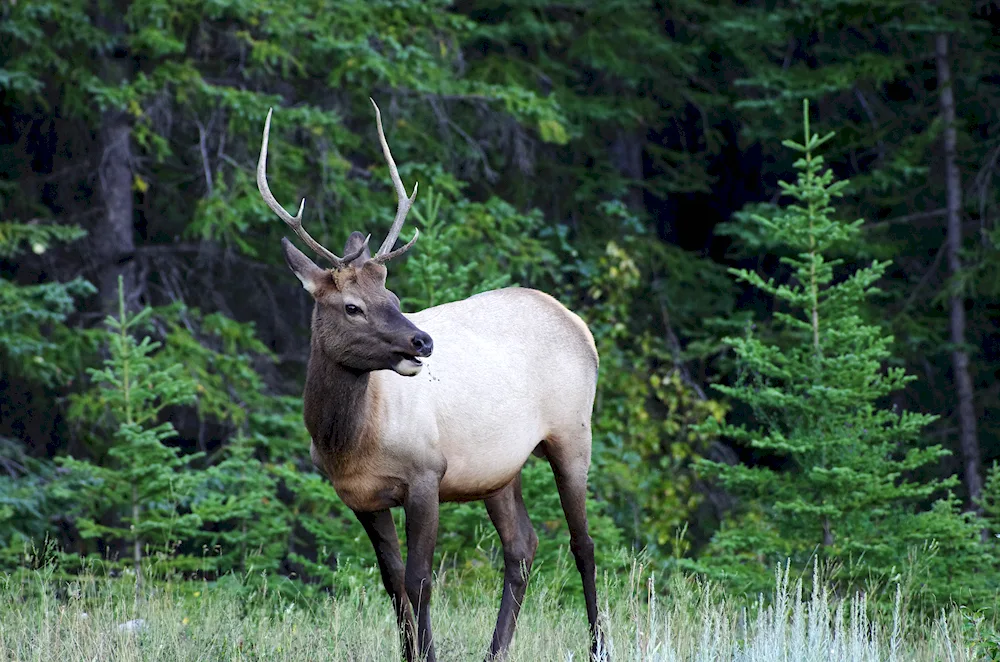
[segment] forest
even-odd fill
[[[525,286],[551,293],[588,323],[601,354],[588,504],[599,574],[626,582],[637,564],[661,577],[686,577],[750,597],[775,590],[775,568],[846,597],[866,590],[874,610],[891,616],[894,602],[929,616],[955,605],[992,616],[1000,593],[1000,86],[1000,5],[994,2],[809,0],[804,2],[583,0],[0,0],[0,575],[17,584],[41,573],[63,583],[94,573],[135,583],[191,582],[253,593],[264,582],[289,599],[327,600],[379,589],[371,547],[359,523],[311,462],[302,405],[313,300],[283,262],[281,238],[297,240],[263,202],[254,179],[264,120],[272,108],[268,170],[270,188],[286,210],[305,197],[304,226],[338,255],[352,230],[385,238],[397,201],[375,132],[374,99],[404,183],[420,187],[399,241],[420,240],[388,268],[388,285],[409,313],[499,287]],[[503,558],[481,502],[443,505],[435,568],[491,591]],[[523,469],[524,498],[541,540],[535,568],[565,569],[568,539],[550,467],[534,457]],[[578,601],[577,579],[564,578],[566,600]]]

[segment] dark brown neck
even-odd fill
[[[369,388],[370,372],[358,373],[345,368],[331,359],[315,344],[311,349],[304,394],[304,417],[306,426],[318,451],[335,462],[351,454],[359,445],[365,433],[365,426],[370,417],[372,395]]]

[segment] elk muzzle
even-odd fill
[[[398,358],[392,369],[399,374],[405,376],[415,376],[421,371],[423,364],[419,359],[429,357],[433,350],[433,340],[428,334],[414,327],[414,331],[409,338],[409,349],[395,352]]]

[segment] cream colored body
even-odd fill
[[[376,393],[374,419],[379,424],[368,463],[350,470],[350,475],[329,472],[335,487],[346,504],[356,510],[374,510],[397,505],[409,479],[426,472],[439,473],[441,501],[482,499],[509,484],[517,475],[533,450],[544,440],[565,456],[576,456],[587,467],[591,449],[590,421],[597,379],[597,354],[591,334],[582,320],[551,297],[535,290],[511,288],[488,292],[460,301],[431,308],[406,317],[434,339],[434,351],[416,376],[403,376],[389,370],[372,372],[369,387]]]

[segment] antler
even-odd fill
[[[414,237],[406,244],[398,249],[391,250],[397,240],[407,214],[416,196],[418,184],[414,185],[412,193],[408,198],[384,134],[379,108],[374,100],[370,98],[375,110],[379,138],[383,153],[389,167],[391,178],[398,198],[397,212],[389,232],[373,260],[381,264],[401,255],[413,246],[419,236],[419,230],[415,229]]]
[[[260,155],[257,167],[257,184],[262,197],[270,209],[290,227],[295,233],[302,240],[320,256],[326,259],[337,269],[341,269],[359,256],[367,248],[370,234],[356,251],[341,258],[337,256],[313,239],[304,229],[301,221],[305,200],[301,201],[297,214],[293,217],[278,203],[269,188],[265,175],[268,142],[270,125],[273,109],[269,109],[264,128]]]

